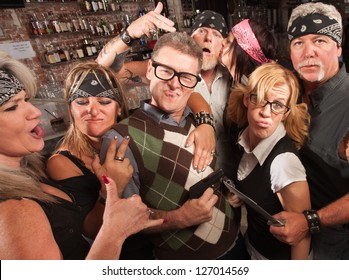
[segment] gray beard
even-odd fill
[[[206,60],[204,59],[203,61],[202,70],[205,71],[216,69],[214,68],[216,67],[218,63],[218,59],[213,58],[208,60],[206,58]]]

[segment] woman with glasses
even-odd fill
[[[240,132],[233,141],[237,144],[233,146],[236,166],[234,181],[238,189],[255,201],[261,207],[272,215],[284,210],[296,212],[302,212],[310,208],[310,196],[304,167],[300,161],[297,150],[302,146],[308,135],[309,116],[305,104],[297,104],[298,92],[298,83],[296,77],[287,69],[276,63],[266,63],[257,68],[249,77],[246,85],[238,84],[233,90],[228,104],[227,115],[228,122],[236,125]],[[268,221],[251,207],[246,204],[248,226],[245,236],[246,246],[252,259],[307,259],[310,251],[310,234],[299,243],[290,246],[277,240],[269,231]],[[237,207],[241,205],[240,199],[236,196],[231,195],[230,199],[232,206]]]

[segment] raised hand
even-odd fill
[[[176,31],[174,26],[174,22],[161,15],[161,12],[163,8],[163,4],[159,1],[155,9],[140,17],[136,20],[131,23],[127,28],[129,35],[133,38],[140,38],[144,35],[151,37],[153,32],[155,32],[157,28],[170,32]]]

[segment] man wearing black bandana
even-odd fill
[[[281,228],[271,227],[271,232],[279,239],[290,244],[297,243],[309,230],[312,235],[313,253],[315,259],[349,259],[349,118],[349,77],[346,72],[345,65],[339,62],[338,58],[341,54],[342,30],[342,18],[334,6],[324,4],[319,2],[300,5],[293,10],[288,25],[288,33],[290,41],[290,52],[293,65],[300,77],[303,90],[301,98],[307,103],[311,119],[310,135],[308,141],[300,152],[302,161],[306,169],[311,195],[312,209],[304,211],[304,215],[287,212],[279,213],[276,217],[286,220],[286,226]]]

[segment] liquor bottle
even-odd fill
[[[39,35],[39,31],[38,29],[37,22],[34,17],[34,15],[32,15],[29,21],[31,33],[34,35]]]
[[[44,28],[43,22],[39,21],[35,13],[34,12],[33,17],[35,21],[35,23],[38,28],[38,35],[42,35],[47,34],[46,31],[45,26]]]
[[[90,42],[92,53],[93,55],[97,55],[98,53],[97,46],[96,48],[95,42]]]
[[[53,54],[56,62],[57,63],[61,62],[61,60],[58,48],[57,46],[52,45]]]
[[[57,51],[59,55],[61,63],[62,62],[68,61],[67,60],[67,58],[63,49],[59,46],[57,46]]]
[[[61,13],[59,16],[59,25],[62,32],[67,32],[69,31],[68,28],[66,21],[63,15]]]
[[[92,11],[97,12],[99,10],[98,5],[98,4],[97,0],[92,0],[91,3],[92,7]]]
[[[103,1],[102,0],[98,0],[97,2],[98,8],[99,11],[103,11],[104,9]]]
[[[85,8],[87,12],[91,12],[92,11],[92,7],[91,0],[85,0]]]
[[[84,38],[83,41],[84,52],[85,56],[93,56],[93,54],[91,44],[90,44],[88,39],[86,38]]]
[[[109,1],[107,0],[102,0],[104,9],[105,11],[109,11],[110,9],[109,5]]]
[[[45,52],[44,55],[47,63],[50,64],[55,64],[56,62],[56,60],[53,52],[52,47],[51,45],[45,45],[44,48],[45,48]]]
[[[83,44],[76,43],[75,47],[78,57],[79,58],[83,58],[85,57],[84,52]]]
[[[60,33],[62,32],[59,21],[58,19],[54,19],[52,22],[54,29],[56,33]]]
[[[42,13],[43,19],[43,25],[45,29],[47,34],[50,34],[55,32],[54,26],[53,25],[51,21],[46,18],[45,13]]]
[[[64,43],[61,48],[63,51],[65,55],[66,59],[66,61],[70,61],[72,59],[70,53],[69,46],[65,43]]]
[[[98,27],[96,21],[96,19],[90,19],[88,23],[89,27],[90,30],[92,35],[94,35],[98,34]]]

